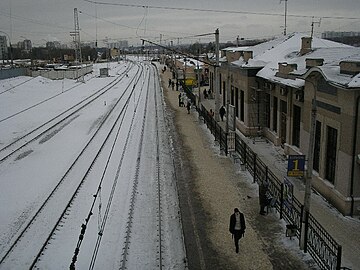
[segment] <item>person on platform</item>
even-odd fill
[[[234,212],[230,217],[230,221],[229,230],[234,240],[235,245],[235,249],[236,253],[239,253],[239,241],[244,235],[246,227],[245,222],[244,214],[240,212],[238,208],[236,208],[235,207]]]
[[[225,115],[226,111],[224,106],[223,105],[220,109],[219,113],[221,118],[221,120],[222,122]]]

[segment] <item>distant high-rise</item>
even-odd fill
[[[0,36],[0,59],[3,60],[8,59],[8,53],[7,40],[6,36]]]
[[[352,32],[354,31],[346,32],[342,32],[330,31],[326,31],[324,32],[323,32],[321,37],[325,39],[334,38],[351,37],[360,36],[360,32]]]
[[[120,49],[127,48],[128,46],[128,41],[126,40],[121,40],[123,41],[109,42],[108,41],[107,46],[109,49],[113,49],[115,48]]]

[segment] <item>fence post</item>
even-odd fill
[[[302,235],[302,226],[303,222],[302,218],[303,220],[303,215],[304,207],[305,206],[301,205],[300,214],[300,224],[299,233],[300,233],[299,237],[301,237],[298,239],[301,239]],[[299,244],[301,244],[301,241],[299,241]]]
[[[309,221],[309,212],[306,212],[305,215],[305,226],[304,235],[305,233],[304,238],[304,253],[307,253],[308,237]]]
[[[283,203],[284,197],[283,199],[284,187],[284,183],[282,183],[281,186],[280,202],[280,219],[284,218],[283,217]]]
[[[228,153],[228,133],[225,132],[224,135],[225,133],[225,154],[227,157]]]
[[[246,169],[247,166],[247,146],[244,141],[242,141],[243,149],[244,159],[244,163]]]
[[[257,155],[258,154],[254,153],[254,164],[253,164],[254,178],[253,176],[254,181],[253,181],[255,184],[256,180],[256,169],[257,159]]]

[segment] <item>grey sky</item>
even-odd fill
[[[159,41],[161,33],[163,42],[169,43],[172,39],[175,43],[196,42],[194,41],[209,42],[214,40],[213,36],[182,39],[183,37],[212,32],[219,28],[221,41],[235,40],[237,36],[244,38],[259,38],[282,34],[284,30],[284,12],[285,2],[278,0],[180,0],[149,0],[145,1],[137,0],[120,1],[116,0],[93,0],[98,2],[136,5],[140,5],[145,7],[132,7],[128,6],[96,4],[81,0],[0,0],[0,30],[10,35],[13,44],[26,38],[32,40],[33,44],[38,45],[43,44],[47,41],[57,40],[63,43],[71,42],[70,31],[74,30],[74,7],[82,12],[79,16],[79,21],[82,41],[93,41],[97,38],[100,44],[106,37],[116,40],[126,39],[131,44],[140,44],[140,37]],[[317,23],[322,17],[320,27],[316,24],[314,28],[315,35],[319,35],[325,31],[359,31],[360,21],[360,0],[288,0],[287,32],[304,32],[310,33],[312,18]],[[212,12],[150,8],[153,6],[212,10],[237,11],[240,13]],[[347,17],[341,20],[333,17]],[[276,16],[259,14],[277,14]]]

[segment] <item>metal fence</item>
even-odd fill
[[[26,74],[26,68],[11,68],[9,69],[0,69],[0,80],[1,80],[13,77],[21,76],[25,76]]]
[[[255,182],[266,180],[269,184],[268,188],[272,196],[275,200],[272,206],[280,213],[280,219],[284,219],[295,231],[295,235],[300,241],[302,228],[303,206],[294,196],[290,204],[283,198],[284,192],[284,186],[283,181],[277,178],[272,171],[268,167],[246,143],[239,135],[235,133],[235,150],[231,153],[235,159],[239,160],[241,164],[250,172]],[[321,269],[327,269],[336,270],[341,269],[341,264],[342,248],[320,224],[310,213],[305,230],[306,238],[304,251],[309,253],[317,263]],[[215,140],[219,142],[220,148],[227,155],[229,154],[228,149],[228,136],[210,114],[203,105],[198,109],[198,113],[203,119],[208,128],[214,136]],[[186,91],[190,99],[196,101],[196,98],[191,91]]]

